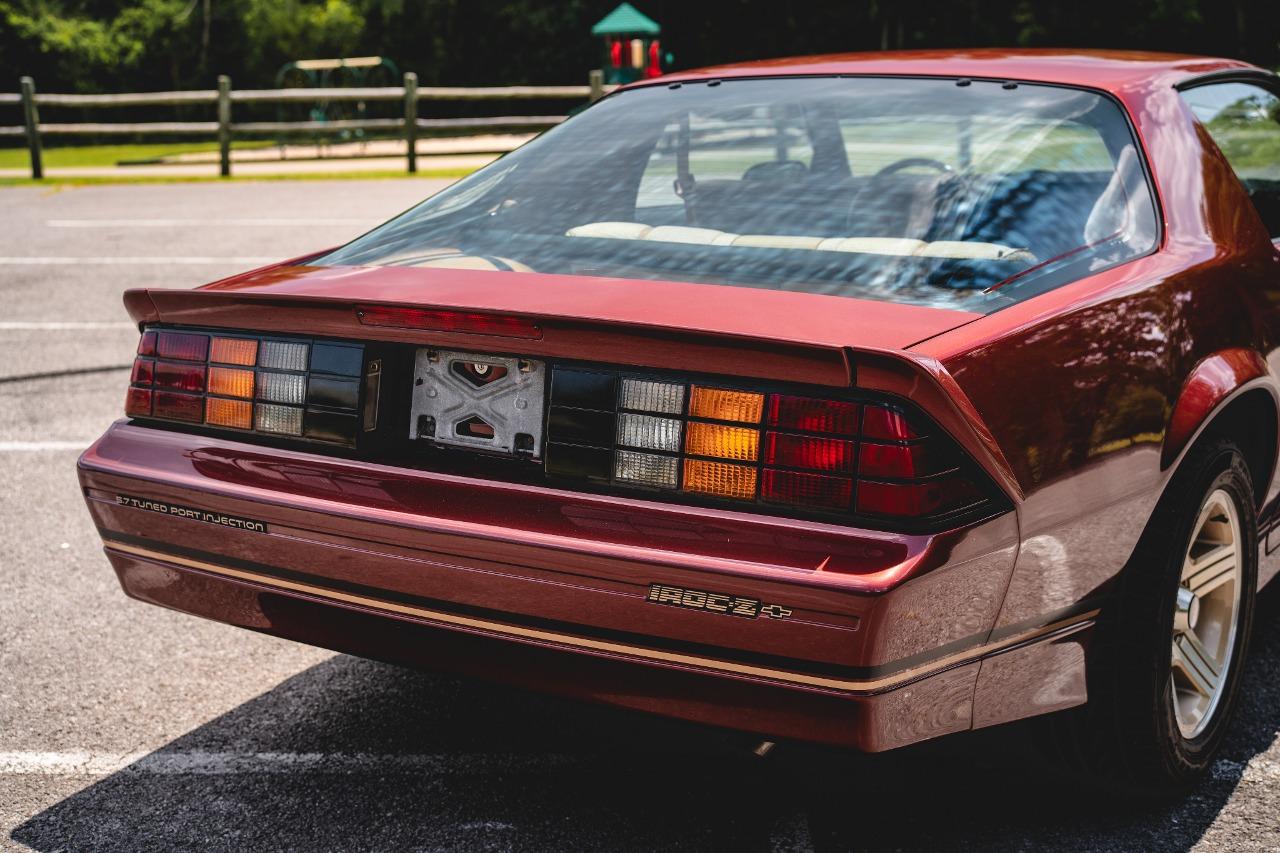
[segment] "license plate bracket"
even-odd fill
[[[411,409],[410,437],[437,445],[507,455],[540,459],[543,453],[546,364],[538,360],[431,348],[422,348],[416,354]]]

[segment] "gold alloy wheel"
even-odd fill
[[[1208,496],[1201,508],[1184,561],[1176,598],[1173,628],[1170,695],[1179,729],[1183,737],[1189,740],[1201,734],[1212,718],[1224,691],[1237,633],[1241,595],[1241,527],[1234,500],[1225,490],[1218,489]]]

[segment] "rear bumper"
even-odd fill
[[[374,658],[479,676],[778,737],[819,741],[878,751],[971,727],[983,661],[999,656],[1003,681],[1012,684],[1091,624],[1091,613],[1066,614],[1051,624],[1016,626],[991,634],[1016,551],[1016,525],[1011,514],[937,536],[916,537],[492,482],[276,450],[119,422],[83,455],[78,466],[86,500],[124,590],[133,598],[296,640]],[[1001,689],[1002,718],[1018,717],[1044,691],[1031,682],[1025,702]],[[717,606],[731,599],[755,603],[751,616],[736,618]],[[1031,647],[1058,649],[1010,668]]]

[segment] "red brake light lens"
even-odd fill
[[[169,388],[193,392],[203,392],[205,388],[205,367],[201,365],[191,365],[160,361],[155,363],[154,374],[154,384],[158,387]]]
[[[140,339],[137,351],[138,355],[153,356],[156,354],[156,345],[157,333],[154,331],[148,331],[143,333]]]
[[[203,420],[204,406],[204,397],[172,392],[158,391],[154,393],[154,416],[183,421],[199,423]]]
[[[129,388],[127,393],[125,407],[126,414],[131,417],[144,417],[152,415],[152,390],[148,388]]]
[[[927,476],[938,473],[950,467],[943,462],[930,444],[892,445],[864,442],[861,447],[858,469],[859,474],[866,477],[908,479]]]
[[[949,477],[943,479],[911,483],[884,483],[864,480],[859,482],[857,494],[857,511],[865,513],[904,517],[921,517],[961,508],[977,501],[982,496],[975,485],[968,480],[957,477]]]
[[[769,501],[828,509],[843,509],[849,507],[853,491],[853,482],[849,479],[800,472],[765,469],[763,473],[762,498]]]
[[[887,441],[909,441],[922,437],[902,413],[882,406],[867,405],[864,412],[862,432],[864,438]]]
[[[131,383],[139,385],[151,385],[154,375],[154,362],[150,360],[140,358],[135,360],[131,376]]]
[[[168,332],[160,332],[157,337],[156,352],[160,357],[191,361],[205,361],[208,355],[209,339],[208,335],[203,335]]]
[[[831,472],[852,473],[856,452],[856,443],[850,440],[768,432],[765,437],[764,464]]]
[[[858,430],[858,416],[861,406],[856,403],[775,394],[769,396],[768,426],[782,429],[845,435],[855,435]]]

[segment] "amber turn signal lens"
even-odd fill
[[[756,497],[757,473],[755,468],[732,464],[690,459],[685,461],[683,489],[687,491],[737,499],[752,500]]]
[[[258,341],[253,339],[224,338],[214,337],[211,342],[210,361],[216,363],[249,366],[255,365],[257,356]]]
[[[233,397],[246,398],[252,398],[254,393],[254,372],[250,370],[216,367],[211,367],[208,379],[208,393]]]
[[[690,400],[690,416],[717,420],[747,423],[758,423],[761,418],[764,400],[763,394],[694,386]]]
[[[706,456],[745,461],[754,461],[758,458],[759,432],[752,429],[695,422],[689,422],[687,430],[685,452],[691,455]]]
[[[243,429],[251,429],[253,421],[253,415],[252,404],[246,400],[232,400],[216,398],[208,398],[206,406],[206,420],[208,424]]]

